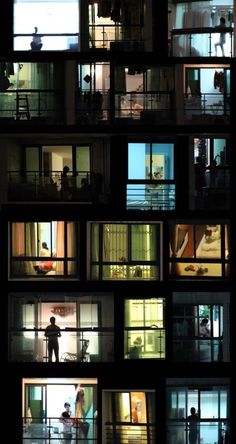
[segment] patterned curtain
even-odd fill
[[[125,224],[104,224],[103,229],[103,261],[118,262],[124,262],[128,261],[128,226]]]

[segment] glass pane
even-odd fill
[[[213,318],[213,337],[219,337],[219,306],[213,306],[212,308],[213,314],[212,312]]]
[[[39,247],[38,236],[38,231],[37,231],[39,224],[32,222],[28,222],[30,223],[25,223],[26,246],[26,256],[38,256],[40,253],[39,248],[41,248],[41,243]]]
[[[37,147],[27,147],[25,151],[25,157],[26,167],[26,171],[29,172],[29,176],[28,174],[27,176],[27,180],[30,180],[32,177],[31,173],[34,172],[39,172],[40,168],[39,155],[39,148]]]
[[[25,255],[25,223],[13,222],[12,225],[12,247],[11,245],[12,252],[12,256],[20,256]]]
[[[41,257],[51,257],[51,256],[53,252],[51,251],[52,247],[52,240],[51,223],[49,222],[40,222],[42,223],[35,224],[35,230],[38,229],[38,245],[39,251],[38,255]],[[31,237],[33,236],[32,232],[32,228],[31,231]]]
[[[129,143],[128,146],[128,179],[133,180],[138,180],[136,179],[144,180],[147,176],[145,172],[145,168],[147,160],[146,159],[146,150],[149,148],[150,151],[150,144],[140,143]]]
[[[146,397],[144,392],[131,392],[130,397],[131,395],[131,407],[132,423],[147,423],[146,408]]]
[[[63,258],[65,257],[64,242],[64,229],[65,229],[63,221],[60,221],[56,222],[52,222],[52,249],[53,257]],[[67,242],[71,242],[71,238],[69,238]],[[71,224],[70,227],[72,228]]]
[[[221,264],[211,263],[206,263],[202,264],[198,263],[184,263],[178,262],[174,264],[170,264],[171,270],[171,274],[174,275],[186,277],[193,277],[191,276],[201,279],[199,278],[206,277],[221,277],[222,275],[222,266]]]
[[[104,281],[109,279],[114,280],[153,280],[160,279],[159,268],[158,266],[139,265],[133,266],[123,265],[113,265],[109,266],[102,266],[103,276]]]
[[[227,390],[221,389],[220,392],[220,418],[228,418],[228,394]]]
[[[200,394],[200,403],[201,415],[201,419],[210,418],[217,418],[219,417],[218,404],[218,391],[201,391]]]
[[[131,422],[130,402],[130,394],[128,393],[115,393],[116,409],[116,421],[119,422]]]
[[[128,262],[128,226],[124,224],[103,224],[103,261],[114,262]]]
[[[137,261],[151,261],[157,259],[157,242],[156,229],[154,225],[146,225],[138,224],[136,225],[132,224],[131,229],[131,259]]]
[[[207,259],[211,258],[220,259],[221,257],[221,229],[220,225],[195,225],[196,235],[196,257],[199,258],[207,258]]]
[[[75,257],[76,253],[76,249],[75,230],[75,223],[73,222],[67,222],[67,256],[68,258],[73,257]]]
[[[152,166],[151,164],[152,170],[152,179],[161,180],[170,180],[174,179],[174,169],[173,148],[173,144],[166,144],[152,144]]]
[[[91,235],[92,239],[91,246],[92,261],[94,261],[98,262],[99,258],[99,224],[93,223],[91,227]]]
[[[149,300],[145,300],[145,326],[155,326],[161,328],[163,327],[163,310],[164,304],[163,300],[159,299],[151,299]]]
[[[188,390],[187,400],[188,404],[188,408],[187,406],[188,411],[188,415],[190,415],[191,412],[190,411],[191,408],[194,407],[196,411],[197,414],[199,409],[198,406],[198,390]]]

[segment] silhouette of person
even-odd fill
[[[31,50],[37,51],[41,50],[42,46],[43,46],[42,42],[41,37],[42,36],[38,35],[38,29],[39,28],[35,27],[35,32],[33,34],[33,38],[30,44],[31,48]]]
[[[71,195],[71,184],[70,179],[68,176],[69,170],[70,170],[68,166],[64,166],[63,170],[61,174],[61,185],[62,195],[67,198]]]
[[[187,418],[189,429],[189,444],[197,444],[198,432],[198,426],[199,418],[194,407],[193,406],[190,410],[191,416],[190,414]]]
[[[67,402],[66,401],[64,405],[65,411],[62,412],[60,419],[60,421],[63,425],[63,436],[64,438],[63,443],[66,444],[70,444],[72,440],[72,426],[74,425],[74,421],[71,417],[70,404]]]
[[[215,29],[219,29],[220,31],[220,38],[218,42],[214,44],[215,48],[215,54],[217,57],[217,49],[218,45],[221,49],[223,58],[225,55],[224,50],[224,46],[226,39],[225,27],[226,28],[225,22],[225,18],[223,17],[221,17],[220,20],[220,25],[216,26]]]
[[[60,328],[55,324],[56,320],[55,317],[51,317],[50,320],[50,325],[47,326],[45,331],[45,335],[48,340],[48,358],[49,362],[52,362],[52,357],[53,351],[54,351],[56,362],[59,362],[59,348],[58,337],[61,337],[61,333]]]

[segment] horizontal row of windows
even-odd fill
[[[63,1],[43,2],[31,0],[24,2],[14,0],[13,47],[15,51],[86,51],[107,50],[130,51],[151,51],[160,30],[153,26],[153,14],[155,14],[151,1],[137,0],[127,0],[125,4],[119,1],[86,1]],[[167,31],[170,54],[178,57],[187,56],[211,56],[230,57],[234,56],[234,35],[233,0],[220,3],[212,0],[209,4],[194,1],[184,2],[169,1],[168,6],[160,13],[168,15],[168,27]],[[29,19],[26,25],[24,19],[27,12]]]
[[[33,300],[30,295],[10,295],[9,308],[9,361],[17,361],[46,362],[51,361],[48,351],[50,347],[50,339],[47,335],[49,318],[55,317],[56,326],[50,325],[51,332],[60,332],[59,339],[58,350],[61,362],[87,362],[114,361],[114,309],[113,296],[108,294],[66,296],[34,295]],[[229,295],[223,293],[190,294],[188,303],[175,303],[176,299],[181,301],[181,294],[174,295],[172,322],[172,337],[173,344],[172,360],[177,361],[200,362],[214,362],[229,361],[229,351],[227,341],[229,334]],[[124,321],[123,341],[124,345],[123,354],[123,359],[166,359],[166,329],[165,298],[136,298],[134,299],[125,299],[123,307]],[[210,303],[191,303],[191,299],[197,298]],[[211,302],[216,298],[222,302],[217,304]],[[169,333],[167,328],[167,341]]]
[[[2,73],[0,100],[0,122],[5,123],[39,124],[102,125],[113,124],[117,125],[178,124],[229,124],[230,120],[230,65],[223,64],[201,65],[186,65],[180,64],[166,65],[142,64],[118,64],[114,66],[107,62],[60,62],[60,70],[57,63],[40,63],[18,62],[7,62],[0,62]],[[73,78],[67,73],[73,69],[74,73]],[[66,100],[65,93],[65,88],[68,95]]]
[[[89,437],[91,442],[97,442],[97,427],[102,426],[103,442],[107,444],[118,441],[122,443],[132,439],[133,441],[154,444],[156,432],[161,426],[158,413],[158,400],[156,390],[152,389],[113,389],[101,391],[101,415],[102,423],[97,422],[98,408],[99,407],[97,382],[96,378],[24,378],[22,382],[22,427],[24,440],[28,441],[37,436],[40,443],[47,439],[57,440],[63,434],[63,429],[60,422],[62,417],[72,418],[66,422],[69,428],[70,437],[80,441],[84,436]],[[230,403],[229,390],[229,380],[219,379],[217,380],[189,380],[176,379],[171,383],[168,378],[165,385],[166,397],[166,435],[168,444],[172,444],[176,436],[182,436],[184,444],[188,442],[188,437],[194,433],[202,439],[214,442],[220,441],[224,444],[228,444],[230,435],[229,424],[229,407]],[[66,415],[59,411],[63,399],[67,399],[68,407]]]
[[[131,280],[157,281],[163,279],[163,251],[168,250],[163,243],[163,222],[149,223],[136,222],[123,223],[119,222],[107,223],[90,222],[87,226],[87,278],[93,280]],[[10,252],[9,271],[10,278],[39,278],[78,277],[81,261],[86,259],[79,256],[79,234],[76,222],[53,221],[51,222],[10,222]],[[229,262],[230,234],[228,225],[222,224],[195,224],[189,223],[177,224],[169,222],[169,278],[201,279],[206,278],[229,278]]]

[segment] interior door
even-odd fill
[[[38,176],[39,172],[41,172],[41,147],[37,146],[33,146],[35,147],[25,147],[25,170],[27,181],[35,183],[36,180]]]
[[[193,95],[199,95],[200,91],[201,93],[200,76],[200,70],[198,67],[197,69],[193,68],[187,68],[186,71],[185,94],[186,93]]]
[[[46,385],[40,384],[26,384],[25,389],[25,417],[32,417],[32,423],[42,423],[46,422],[47,413],[46,408],[47,410],[46,403]]]
[[[91,165],[90,146],[88,145],[80,145],[75,147],[75,171],[79,173],[76,176],[76,182],[77,188],[80,188],[82,179],[88,180],[89,182],[90,178]]]
[[[79,328],[86,328],[99,327],[99,308],[98,303],[81,303],[79,306],[79,317],[78,315],[79,323]],[[83,340],[87,339],[89,340],[88,353],[90,354],[99,355],[99,336],[98,332],[93,332],[85,332],[80,339],[80,348],[82,348]]]

